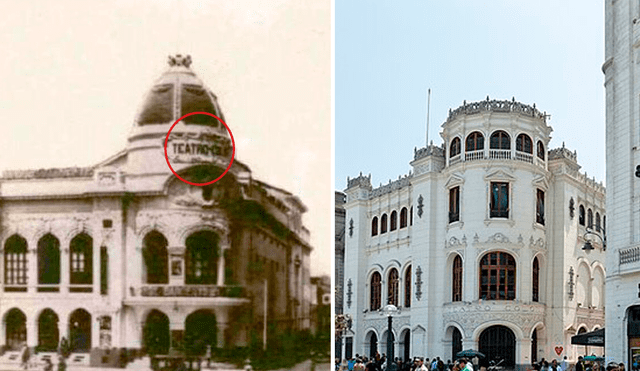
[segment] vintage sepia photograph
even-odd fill
[[[61,0],[57,1],[4,1],[0,38],[6,52],[0,63],[0,114],[2,118],[0,173],[0,370],[61,370],[117,369],[158,370],[328,370],[331,362],[331,186],[332,173],[331,88],[331,1],[308,1],[102,1]]]

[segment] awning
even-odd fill
[[[571,344],[578,345],[599,346],[604,347],[605,333],[603,328],[590,332],[572,336],[571,340]]]

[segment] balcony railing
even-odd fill
[[[529,164],[533,164],[533,155],[526,152],[524,152],[516,151],[516,160],[531,163]]]
[[[489,153],[490,160],[491,159],[498,159],[502,160],[507,159],[511,159],[511,150],[495,149],[491,149]]]
[[[513,152],[513,156],[511,148],[507,150],[503,149],[489,149],[487,154],[485,156],[485,150],[479,150],[464,152],[464,156],[461,154],[456,155],[449,158],[449,166],[455,165],[464,161],[472,161],[489,159],[492,160],[514,160],[528,163],[536,165],[542,168],[546,168],[546,161],[526,152],[518,151]]]
[[[449,161],[449,165],[453,165],[457,163],[461,162],[462,158],[461,159],[461,154],[457,154],[459,155],[452,156]]]
[[[179,286],[171,285],[147,285],[140,287],[140,296],[147,297],[236,297],[236,298],[245,296],[245,289],[241,286],[227,286],[205,285],[183,285]]]
[[[469,161],[480,160],[484,159],[484,150],[477,150],[475,151],[471,151],[465,152],[465,161]]]
[[[619,264],[621,265],[635,262],[640,261],[640,246],[637,246],[633,247],[619,250]]]

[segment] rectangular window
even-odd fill
[[[503,182],[491,182],[490,212],[490,217],[505,218],[509,218],[509,183]]]
[[[460,209],[459,205],[460,201],[460,187],[452,187],[449,192],[449,224],[454,222],[459,221],[460,217],[459,213]]]
[[[545,224],[544,215],[544,191],[543,191],[539,189],[537,191],[536,212],[536,222],[543,225]]]

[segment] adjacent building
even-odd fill
[[[605,230],[605,190],[602,184],[581,174],[576,153],[564,147],[549,150],[551,128],[547,123],[547,115],[535,107],[512,100],[488,100],[481,101],[464,104],[450,112],[441,132],[442,146],[431,145],[415,150],[410,173],[377,188],[372,187],[371,176],[360,175],[347,180],[346,196],[343,311],[353,317],[352,329],[344,343],[353,348],[345,351],[373,356],[376,352],[387,353],[387,342],[393,341],[395,355],[403,359],[415,356],[451,358],[461,349],[476,349],[508,366],[530,364],[538,360],[567,357],[572,361],[586,352],[602,354],[602,348],[571,345],[571,336],[604,327],[605,253],[603,243],[591,235]],[[388,322],[380,309],[390,303],[401,309],[392,318],[392,333],[387,332]]]
[[[636,67],[640,61],[640,5],[637,1],[625,0],[607,0],[605,4],[605,61],[602,67],[605,77],[606,99],[606,150],[607,208],[610,216],[607,237],[608,248],[606,301],[607,305],[605,343],[607,356],[619,362],[625,362],[630,369],[638,369],[640,362],[640,181],[640,172],[637,167],[640,163],[640,143],[638,122],[640,118],[640,78],[640,68]]]
[[[141,105],[124,150],[91,167],[6,171],[0,179],[0,207],[2,258],[0,266],[0,310],[2,317],[0,343],[6,351],[0,362],[10,362],[23,344],[42,353],[55,352],[65,338],[76,364],[114,365],[125,350],[163,355],[175,350],[200,355],[211,349],[249,346],[253,341],[261,346],[266,327],[268,340],[286,331],[305,330],[310,328],[309,265],[309,232],[301,221],[307,207],[295,195],[254,178],[248,166],[237,160],[228,168],[234,153],[232,139],[224,125],[213,117],[200,114],[186,117],[168,133],[174,122],[188,113],[204,111],[225,119],[217,98],[192,71],[190,56],[169,57],[169,66],[151,88]],[[207,183],[229,170],[218,182],[204,186],[191,185],[174,175],[167,161],[178,176],[191,183]]]

